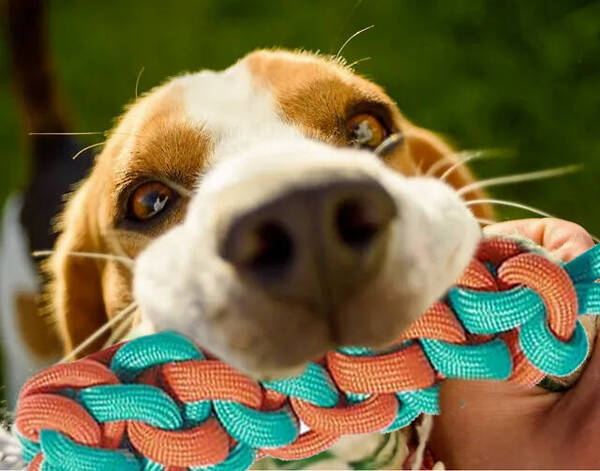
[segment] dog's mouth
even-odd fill
[[[220,257],[215,257],[198,296],[188,297],[189,291],[183,287],[180,295],[169,293],[182,301],[175,312],[171,311],[169,316],[164,316],[157,303],[143,304],[144,317],[151,319],[154,330],[174,329],[187,336],[209,352],[257,380],[265,381],[300,375],[308,363],[322,359],[329,351],[345,347],[367,348],[373,351],[384,351],[397,343],[403,332],[436,299],[424,292],[419,284],[411,285],[411,279],[400,280],[393,273],[401,268],[400,261],[384,265],[366,278],[354,279],[352,270],[336,272],[333,283],[350,283],[352,293],[341,303],[332,292],[343,293],[343,287],[323,288],[314,273],[301,273],[305,278],[284,266],[295,256],[286,237],[281,234],[281,228],[268,228],[274,232],[266,236],[266,243],[275,244],[269,248],[261,245],[249,262],[249,269],[255,270],[257,265],[267,272],[264,279],[257,279],[254,273],[248,275],[236,270]],[[329,291],[329,299],[310,298],[312,284],[302,285],[304,279],[321,287],[319,293]],[[385,242],[395,235],[388,227]],[[293,276],[297,276],[298,285],[293,286]],[[403,262],[409,265],[415,260],[409,258]]]

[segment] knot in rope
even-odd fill
[[[439,414],[438,387],[444,378],[508,380],[532,387],[547,375],[566,376],[576,370],[587,357],[588,341],[577,315],[600,311],[600,245],[567,264],[559,266],[534,249],[507,238],[483,240],[474,259],[443,300],[434,303],[387,351],[375,351],[362,347],[342,347],[309,364],[299,377],[258,383],[210,356],[177,332],[163,332],[118,345],[81,360],[52,367],[33,376],[21,390],[15,424],[29,470],[87,471],[113,469],[138,471],[189,470],[244,470],[263,455],[290,461],[309,457],[330,447],[341,435],[393,431],[411,424],[420,414]]]

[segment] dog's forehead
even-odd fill
[[[307,53],[261,50],[252,53],[224,71],[204,71],[179,78],[175,81],[181,89],[185,119],[190,120],[209,132],[217,142],[242,135],[244,139],[259,139],[266,134],[285,133],[292,129],[321,139],[330,140],[340,133],[339,122],[345,116],[350,105],[357,102],[372,101],[394,106],[380,87],[355,74],[338,61]]]
[[[109,142],[107,156],[111,166],[125,169],[146,169],[146,173],[164,172],[165,167],[176,165],[183,171],[193,173],[209,164],[213,156],[231,155],[253,140],[265,140],[297,133],[337,145],[347,145],[343,122],[352,104],[363,102],[375,102],[387,105],[397,119],[402,119],[394,104],[380,87],[357,75],[338,61],[308,53],[260,50],[250,54],[223,71],[207,70],[174,78],[136,102],[124,116]]]
[[[315,104],[317,108],[325,106],[330,107],[335,104],[346,104],[350,101],[359,99],[380,102],[391,105],[393,104],[381,87],[356,74],[339,59],[307,53],[259,50],[248,55],[244,60],[256,83],[265,85],[272,91],[278,104],[289,117],[294,118],[293,106],[300,107],[301,102],[306,106]]]
[[[251,133],[257,134],[275,126],[282,126],[282,124],[273,95],[266,87],[257,85],[245,61],[241,61],[223,71],[216,71],[207,70],[177,78],[176,83],[181,89],[181,95],[183,106],[183,118],[193,123],[200,129],[209,133],[216,142],[221,142],[229,138],[238,137],[242,133],[252,138]]]

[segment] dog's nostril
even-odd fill
[[[370,210],[364,202],[357,199],[348,199],[340,203],[337,207],[335,214],[335,227],[339,237],[345,244],[356,250],[362,250],[366,248],[381,229],[384,221],[378,220],[377,216],[374,212]]]
[[[282,225],[275,222],[266,222],[257,227],[254,236],[255,246],[252,254],[248,262],[248,268],[259,275],[265,277],[278,276],[291,265],[294,253],[294,248],[292,238],[286,229]]]

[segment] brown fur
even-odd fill
[[[41,311],[39,308],[39,294],[25,291],[20,291],[14,294],[15,311],[17,314],[18,328],[29,351],[39,358],[52,357],[57,357],[61,349],[59,340],[55,330],[44,324],[48,324],[48,317],[41,317]]]

